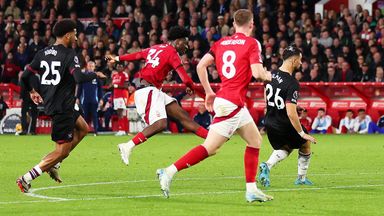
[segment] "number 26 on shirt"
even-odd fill
[[[273,90],[273,88],[271,84],[267,84],[266,87],[266,97],[268,106],[275,107],[276,105],[277,109],[284,109],[285,105],[284,100],[283,98],[279,96],[279,94],[281,90],[280,88],[276,88],[276,93],[275,91],[274,99],[271,101],[272,98],[274,93]]]

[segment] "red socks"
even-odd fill
[[[138,145],[146,141],[147,139],[142,132],[138,133],[132,140],[132,142],[136,145]]]
[[[245,151],[244,158],[244,165],[245,169],[246,183],[252,183],[256,182],[255,179],[257,172],[259,156],[259,149],[247,146]]]
[[[174,164],[178,171],[180,171],[184,169],[194,165],[198,163],[203,160],[209,156],[207,151],[205,147],[201,145],[199,145],[192,149],[186,154],[183,156],[177,161]]]
[[[195,134],[200,137],[204,139],[206,138],[208,134],[208,130],[207,130],[201,126],[196,130]]]
[[[126,116],[125,116],[120,119],[118,119],[118,129],[119,131],[123,131],[127,132],[128,130],[128,120]]]

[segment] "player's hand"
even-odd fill
[[[213,112],[213,103],[216,96],[216,94],[214,93],[207,93],[205,99],[205,105],[206,109],[210,112]]]
[[[115,63],[116,61],[115,56],[109,54],[105,56],[105,60],[110,63]]]
[[[98,78],[102,79],[106,79],[107,77],[101,72],[95,72]]]
[[[308,134],[304,134],[302,137],[302,138],[315,144],[316,144],[316,139]]]
[[[189,96],[190,95],[194,94],[194,90],[192,88],[188,87],[186,87],[186,92]]]
[[[43,100],[40,94],[33,89],[30,93],[30,97],[35,104],[37,105],[44,102],[43,101]]]

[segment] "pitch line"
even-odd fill
[[[154,197],[164,197],[160,194],[149,194],[147,195],[136,195],[128,196],[106,197],[101,197],[79,198],[58,198],[52,199],[52,197],[42,196],[38,198],[44,198],[41,200],[23,201],[0,202],[0,205],[19,204],[35,203],[54,202],[77,201],[85,201],[102,200],[125,199],[153,198]],[[321,190],[338,189],[361,188],[380,187],[384,187],[384,184],[378,184],[374,185],[346,185],[342,186],[324,187],[319,187],[297,188],[287,188],[273,189],[267,191],[269,192],[283,192],[300,191]],[[242,191],[237,190],[235,191],[223,191],[205,192],[179,193],[171,194],[171,197],[178,196],[194,196],[201,195],[199,196],[208,195],[221,195],[232,194],[243,193],[246,191],[240,190]]]
[[[158,194],[143,195],[123,196],[113,197],[79,198],[66,198],[46,196],[34,193],[38,191],[54,189],[74,187],[91,186],[98,185],[119,184],[130,183],[153,182],[158,180],[131,180],[127,181],[122,181],[102,182],[88,183],[69,185],[55,186],[43,187],[30,190],[30,193],[24,194],[31,197],[39,198],[43,200],[24,201],[20,201],[0,202],[0,205],[29,203],[52,202],[71,201],[98,200],[121,199],[132,199],[143,198],[158,197],[162,197],[162,195]],[[321,187],[298,188],[285,188],[267,190],[270,192],[301,191],[308,190],[316,190],[339,189],[355,188],[374,187],[380,187],[384,186],[384,184],[379,184],[375,185],[351,185],[341,186],[327,187],[319,188]],[[172,194],[172,196],[182,196],[209,195],[232,194],[236,193],[245,192],[243,191],[220,191],[216,192],[206,192],[188,193],[184,193]],[[183,178],[175,179],[178,181],[184,181],[222,179],[235,179],[244,178],[244,176],[225,176],[223,177],[215,177],[187,178]],[[336,174],[318,173],[316,174],[310,174],[313,176],[341,176],[350,175],[352,174]],[[376,175],[382,174],[377,172],[375,173],[356,173],[352,175]],[[295,175],[274,175],[277,177],[291,177]]]

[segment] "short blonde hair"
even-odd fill
[[[249,10],[245,9],[238,9],[234,14],[234,22],[239,26],[243,26],[249,23],[253,17],[253,13]]]

